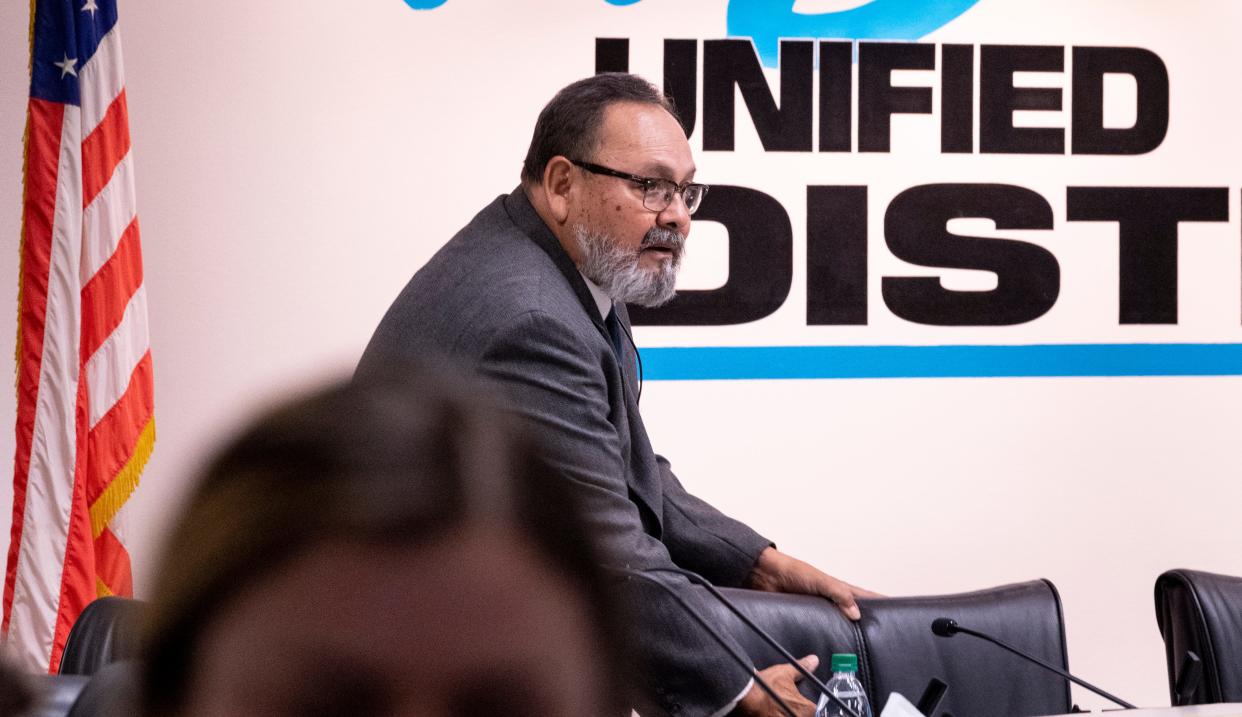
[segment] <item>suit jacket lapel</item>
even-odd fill
[[[642,420],[637,401],[638,391],[637,358],[635,346],[627,340],[622,342],[622,352],[620,360],[622,374],[625,385],[626,410],[629,422],[631,446],[631,460],[650,467],[658,465]],[[658,521],[662,522],[663,489],[658,468],[651,471],[632,470],[633,478],[630,482],[631,488],[654,512]],[[632,330],[625,305],[617,302],[616,309],[623,333],[630,337]]]

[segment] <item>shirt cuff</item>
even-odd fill
[[[754,680],[752,677],[747,683],[739,694],[730,702],[720,709],[712,713],[709,717],[723,717],[732,711],[747,693],[754,686]]]

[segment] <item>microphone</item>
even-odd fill
[[[707,579],[692,571],[677,567],[656,567],[649,570],[653,572],[665,572],[678,574],[703,587],[721,604],[732,613],[749,629],[789,661],[800,674],[809,681],[838,708],[849,717],[860,717],[857,712],[829,690],[825,684],[800,664],[794,656],[768,633],[757,625]]]
[[[1013,646],[999,639],[978,631],[959,625],[955,620],[945,617],[934,619],[931,625],[931,630],[935,635],[947,638],[959,633],[970,635],[992,643],[1026,660],[1058,675],[1095,693],[1127,709],[1137,709],[1135,705],[1125,701],[1055,666],[1024,652]]]
[[[936,635],[942,637],[950,637],[956,634],[960,629],[956,621],[949,618],[942,617],[933,620],[931,627],[932,632]]]
[[[756,684],[768,694],[788,717],[798,717],[791,708],[758,673],[751,662],[737,651],[715,628],[708,624],[707,620],[670,586],[658,579],[636,570],[612,567],[608,569],[626,576],[648,582],[659,587],[670,595],[708,634],[712,636],[743,669],[750,673]]]

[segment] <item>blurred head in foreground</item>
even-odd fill
[[[607,715],[627,713],[621,679],[628,675],[612,605],[570,499],[537,460],[533,445],[505,419],[448,377],[407,368],[401,377],[338,385],[282,407],[255,422],[211,461],[166,547],[151,603],[144,696],[148,712],[159,715]]]
[[[34,691],[31,684],[30,676],[20,671],[9,659],[9,655],[0,649],[0,717],[18,717],[22,715],[26,715],[34,703]]]

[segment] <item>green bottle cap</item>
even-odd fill
[[[836,653],[831,656],[831,668],[833,672],[857,672],[857,656],[852,653]]]

